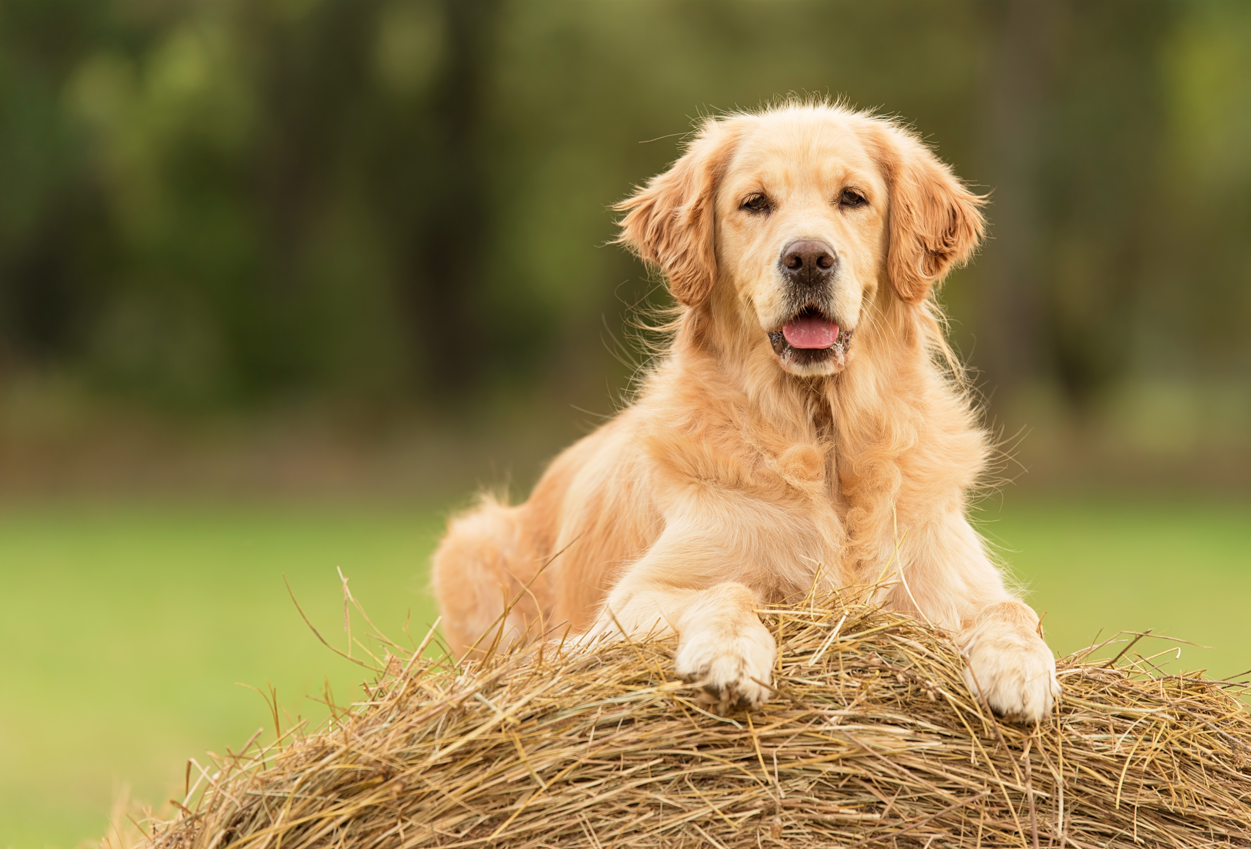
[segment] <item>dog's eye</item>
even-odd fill
[[[839,206],[847,208],[853,208],[863,206],[867,204],[866,198],[859,192],[853,189],[845,189],[839,199]]]
[[[769,213],[772,209],[772,205],[768,197],[762,193],[758,193],[752,195],[745,199],[740,208],[750,213],[757,214],[762,214]]]

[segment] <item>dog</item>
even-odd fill
[[[451,523],[433,558],[433,584],[449,646],[460,655],[481,654],[483,633],[496,626],[506,642],[539,638],[565,627],[577,643],[677,633],[675,668],[718,710],[750,709],[769,698],[777,645],[756,611],[819,590],[869,585],[876,603],[951,631],[966,659],[965,683],[1005,719],[1028,723],[1045,719],[1061,693],[1036,613],[1013,593],[966,515],[971,494],[992,450],[945,336],[934,289],[976,250],[984,234],[983,197],[972,193],[906,126],[840,105],[790,102],[759,111],[707,118],[674,164],[618,205],[621,242],[662,274],[677,304],[669,347],[643,378],[632,405],[555,458],[526,502],[512,507],[490,496]]]

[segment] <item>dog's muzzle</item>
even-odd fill
[[[779,329],[768,333],[772,348],[785,365],[810,366],[829,363],[840,369],[846,365],[846,359],[853,331],[844,330],[813,307],[806,307]]]

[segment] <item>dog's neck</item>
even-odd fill
[[[916,307],[887,301],[871,304],[857,333],[845,369],[833,375],[810,377],[785,372],[760,328],[752,325],[723,305],[704,305],[688,309],[679,320],[671,354],[693,368],[686,373],[701,375],[707,390],[724,402],[738,395],[745,406],[789,444],[802,443],[832,446],[842,441],[843,449],[872,440],[871,433],[847,433],[847,429],[873,428],[863,414],[866,409],[880,410],[885,399],[888,406],[909,405],[908,391],[918,373],[933,370],[930,353],[926,350],[924,320]]]
[[[833,510],[847,525],[846,567],[878,563],[884,541],[894,540],[898,525],[912,519],[895,511],[901,489],[912,486],[910,469],[923,468],[932,476],[937,462],[942,476],[961,491],[972,485],[984,463],[988,446],[963,393],[954,392],[934,355],[943,353],[939,322],[932,308],[897,301],[890,310],[875,310],[856,331],[854,353],[841,373],[823,378],[799,378],[784,371],[761,333],[725,332],[709,309],[691,309],[681,318],[669,358],[658,366],[658,372],[678,376],[681,380],[657,380],[649,387],[667,394],[675,420],[737,430],[734,441],[761,451],[767,467],[795,474],[797,489],[810,488],[819,478]],[[821,459],[801,470],[794,469],[795,448],[815,449]],[[908,464],[905,456],[924,451],[930,465]]]

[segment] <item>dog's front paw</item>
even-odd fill
[[[1010,722],[1035,723],[1047,718],[1062,693],[1056,677],[1055,661],[1052,652],[1037,632],[1015,623],[991,618],[981,623],[962,639],[967,664],[964,673],[965,682],[974,694],[983,696],[992,709]]]
[[[718,714],[753,707],[767,700],[770,693],[771,671],[776,654],[776,643],[772,636],[759,620],[724,626],[709,625],[682,634],[676,657],[676,670],[681,677],[701,688],[699,701]]]

